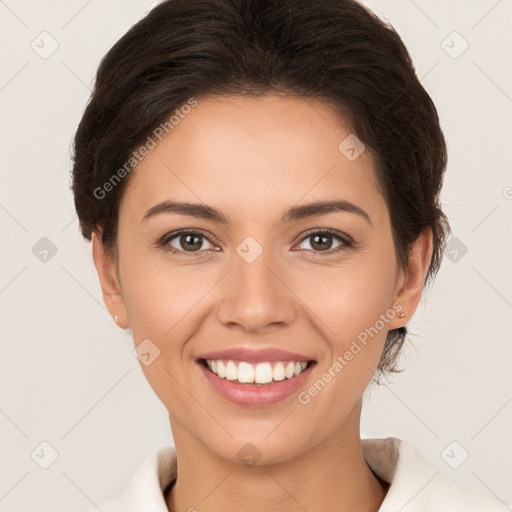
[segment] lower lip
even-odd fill
[[[232,381],[224,378],[221,378],[198,362],[198,365],[212,387],[221,395],[232,403],[243,406],[256,407],[263,407],[273,405],[285,399],[296,392],[305,382],[309,375],[311,370],[315,363],[309,363],[307,368],[298,375],[291,378],[266,384],[244,383],[240,383],[236,380]]]

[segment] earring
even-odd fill
[[[115,323],[118,324],[118,315],[116,314],[114,318]]]
[[[406,317],[406,314],[402,312],[398,314],[399,318],[403,318]]]

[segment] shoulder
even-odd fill
[[[375,474],[390,484],[387,494],[378,512],[394,512],[403,508],[410,512],[450,512],[461,510],[468,512],[503,512],[506,508],[505,504],[497,498],[468,487],[457,484],[443,473],[431,462],[420,453],[410,442],[396,438],[391,437],[383,439],[362,439],[365,460]]]
[[[127,483],[123,487],[122,492],[113,495],[97,504],[93,504],[88,508],[79,510],[75,512],[96,512],[100,510],[104,512],[140,512],[144,510],[154,512],[168,512],[164,498],[164,489],[177,477],[177,462],[175,448],[171,446],[166,446],[152,452],[146,457]]]
[[[123,502],[123,497],[121,493],[117,493],[109,498],[96,505],[93,505],[89,508],[83,508],[74,512],[96,512],[99,510],[103,512],[125,512],[125,508]]]

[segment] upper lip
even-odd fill
[[[235,348],[205,353],[199,356],[198,359],[219,360],[235,360],[244,361],[252,363],[271,362],[285,361],[290,360],[298,362],[305,362],[312,361],[312,358],[301,354],[274,348],[258,349],[254,349],[242,347]]]

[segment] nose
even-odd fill
[[[265,251],[254,261],[249,263],[236,253],[233,257],[233,268],[223,280],[220,290],[220,303],[217,310],[218,320],[224,325],[231,328],[235,327],[248,333],[262,333],[273,329],[286,327],[291,324],[295,316],[294,295],[289,285],[284,271],[270,256],[270,251]]]

